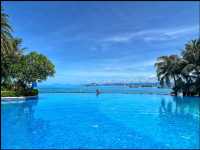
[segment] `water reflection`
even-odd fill
[[[174,96],[172,101],[168,100],[167,100],[164,98],[161,99],[160,107],[159,108],[159,112],[160,116],[182,116],[196,118],[200,119],[200,98],[196,97],[182,97]]]
[[[6,113],[6,115],[1,115],[2,117],[2,121],[4,122],[1,127],[2,131],[2,135],[1,133],[3,147],[14,145],[17,145],[14,143],[20,143],[22,142],[24,146],[35,145],[38,143],[38,139],[41,142],[45,142],[45,137],[48,135],[45,135],[49,129],[49,122],[40,118],[36,118],[35,115],[35,107],[37,106],[38,102],[37,100],[31,100],[26,102],[22,103],[5,104],[2,108],[1,113]],[[14,136],[16,131],[20,132],[21,135],[19,137],[18,135]]]
[[[162,137],[169,138],[169,139],[173,137],[175,134],[176,138],[178,138],[186,145],[193,145],[193,147],[199,148],[199,138],[200,126],[199,122],[200,118],[200,98],[195,97],[172,97],[172,99],[169,99],[169,97],[167,98],[162,98],[160,103],[159,110],[159,122],[158,124],[160,128],[160,133]]]

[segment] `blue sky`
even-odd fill
[[[179,54],[185,43],[190,40],[198,37],[199,31],[199,2],[57,2],[4,2],[4,8],[6,13],[10,15],[9,19],[14,31],[15,36],[23,38],[24,42],[23,46],[29,49],[25,52],[36,51],[45,55],[55,64],[56,70],[55,78],[50,78],[43,84],[64,83],[68,83],[72,84],[94,82],[115,82],[122,81],[129,82],[156,81],[154,64],[157,57],[162,55]]]

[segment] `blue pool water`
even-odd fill
[[[169,95],[141,94],[102,94],[98,96],[92,93],[40,93],[38,100],[30,100],[25,102],[11,103],[1,102],[1,148],[86,148],[169,148],[200,148],[199,140],[200,126],[199,128],[200,119],[199,114],[200,102],[200,98],[184,97],[186,98],[167,96]]]
[[[66,85],[68,86],[59,87],[61,86],[55,87],[48,87],[50,86],[44,87],[40,87],[39,89],[40,93],[48,93],[46,92],[55,93],[95,93],[97,88],[98,89],[102,92],[105,93],[122,93],[126,94],[128,93],[137,94],[146,93],[153,94],[151,93],[158,94],[169,94],[171,91],[171,89],[167,88],[148,87],[130,88],[127,86],[93,86],[75,85]]]

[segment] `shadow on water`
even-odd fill
[[[3,132],[4,131],[1,135],[1,136],[4,141],[0,141],[2,142],[2,146],[5,147],[8,145],[10,149],[11,144],[12,145],[18,145],[14,143],[16,143],[20,140],[23,142],[25,147],[30,145],[37,145],[38,140],[41,142],[45,142],[45,137],[48,135],[44,135],[49,132],[49,122],[40,118],[36,118],[35,115],[35,107],[37,106],[38,102],[37,100],[30,100],[19,104],[15,103],[7,105],[5,104],[6,106],[2,108],[1,113],[7,113],[6,115],[7,119],[3,118],[1,119],[5,122],[1,128]],[[20,138],[17,136],[12,136],[15,135],[16,129],[21,134],[20,137],[21,139],[17,139]],[[9,127],[9,131],[5,129]],[[3,117],[5,116],[4,114]]]

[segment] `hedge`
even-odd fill
[[[31,89],[33,90],[22,91],[24,92],[14,91],[1,91],[1,97],[11,97],[26,96],[34,96],[38,95],[38,90],[36,89]]]

